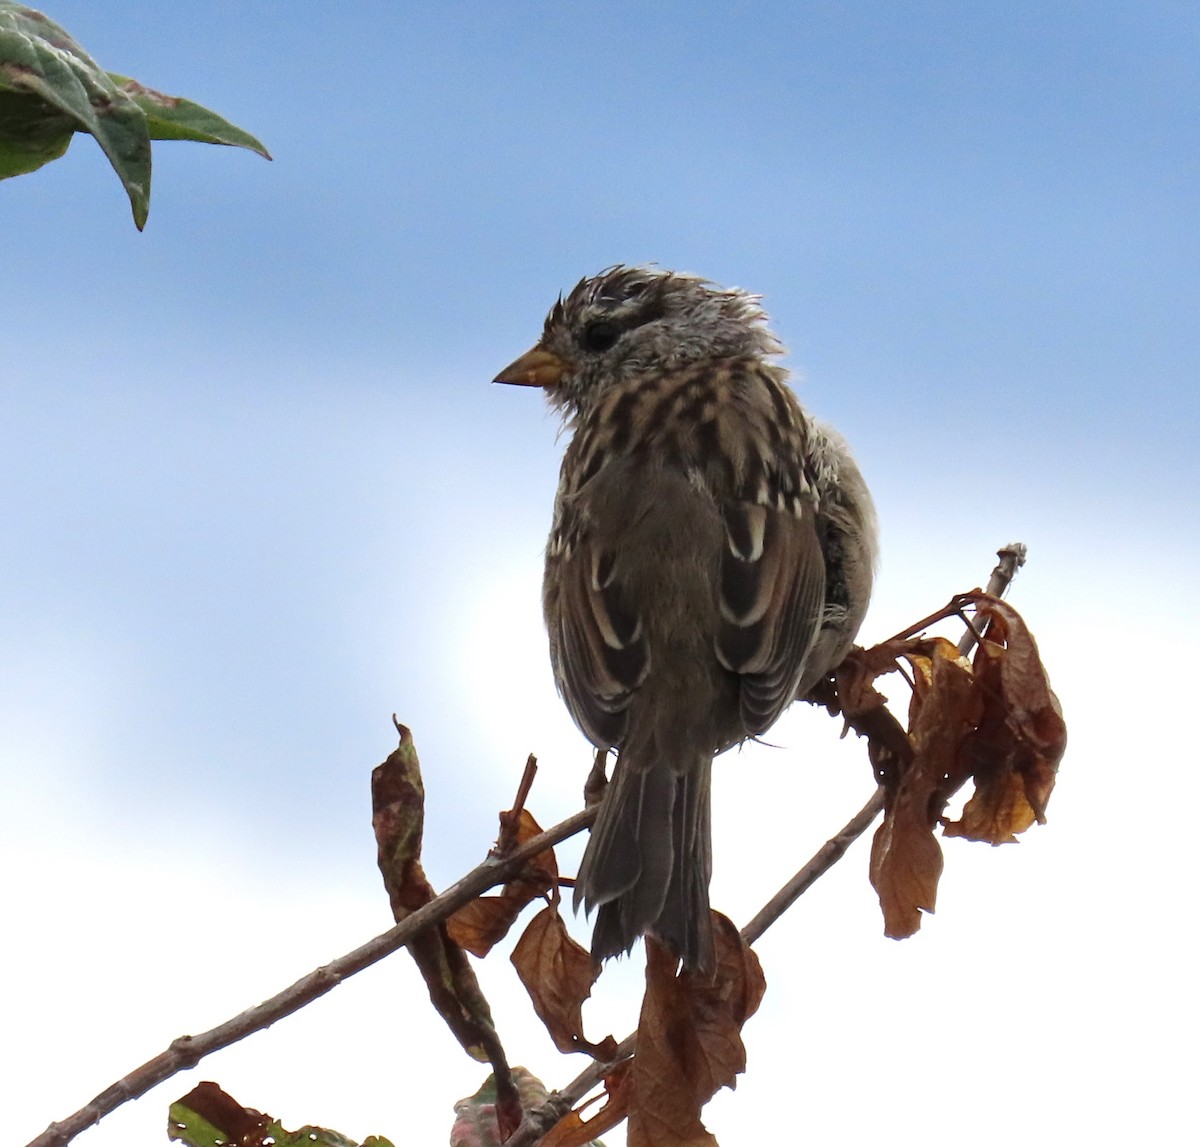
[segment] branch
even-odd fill
[[[592,806],[579,812],[533,838],[501,860],[490,857],[433,900],[413,912],[403,922],[352,951],[311,972],[276,995],[200,1035],[178,1037],[164,1051],[120,1079],[67,1119],[52,1124],[27,1147],[65,1147],[74,1137],[129,1100],[135,1099],[180,1071],[196,1066],[204,1057],[272,1024],[332,990],[347,978],[398,950],[425,930],[440,923],[466,903],[516,874],[530,858],[579,832],[593,823],[598,809]]]
[[[885,789],[880,785],[864,807],[837,833],[823,844],[813,856],[770,900],[741,931],[742,938],[749,944],[754,944],[773,923],[805,892],[844,855],[848,848],[872,823],[884,807]]]
[[[1003,597],[1019,569],[1024,565],[1028,549],[1023,543],[1013,542],[997,551],[998,563],[991,573],[986,591],[989,595],[999,598]],[[958,643],[958,651],[961,656],[967,656],[978,642],[978,635],[973,625],[969,624],[966,632]]]
[[[863,834],[883,808],[883,788],[879,787],[859,812],[838,832],[821,846],[808,862],[781,888],[741,931],[742,938],[749,944],[756,942],[787,908],[840,859],[853,841]],[[528,1112],[514,1135],[505,1141],[504,1147],[531,1147],[600,1083],[613,1066],[633,1055],[636,1049],[636,1032],[625,1037],[608,1063],[594,1061],[566,1086],[553,1094],[542,1104]]]
[[[971,621],[962,610],[966,600],[979,590],[962,594],[956,594],[947,605],[889,638],[887,642],[902,641],[924,633],[929,627],[955,615],[967,625],[967,632],[959,644],[960,655],[967,656],[979,637]],[[997,598],[1003,597],[1016,573],[1025,563],[1028,548],[1022,543],[1010,543],[996,553],[1000,560],[991,573],[986,593]]]

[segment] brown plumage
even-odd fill
[[[768,729],[792,700],[805,693],[847,653],[867,607],[875,552],[874,512],[866,486],[840,438],[809,419],[770,357],[782,351],[754,297],[693,277],[645,267],[615,267],[581,283],[551,310],[538,344],[499,375],[497,381],[542,386],[573,432],[563,461],[546,559],[544,607],[556,680],[573,718],[594,746],[617,751],[617,761],[579,872],[575,901],[597,910],[592,949],[597,960],[629,949],[640,933],[653,932],[691,967],[710,969],[713,955],[708,899],[711,858],[709,796],[713,756]]]

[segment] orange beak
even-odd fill
[[[536,386],[551,390],[560,383],[567,366],[559,357],[539,347],[535,346],[501,371],[493,381],[499,383],[526,386]]]

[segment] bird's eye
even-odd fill
[[[595,352],[603,352],[615,345],[621,333],[619,327],[614,323],[602,319],[588,324],[582,332],[582,344],[588,350]]]

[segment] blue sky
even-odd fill
[[[1192,707],[1182,675],[1195,598],[1200,334],[1200,14],[1188,3],[374,4],[307,6],[248,2],[103,6],[64,1],[45,8],[109,68],[209,105],[264,140],[276,160],[195,145],[157,144],[150,222],[140,236],[98,147],[79,137],[61,162],[0,186],[5,307],[0,353],[0,898],[8,925],[1,1024],[27,1052],[14,1124],[29,1137],[183,1032],[211,1025],[388,925],[369,829],[368,772],[391,748],[390,713],[414,726],[429,784],[429,870],[443,886],[482,855],[530,750],[543,759],[533,809],[547,823],[575,810],[588,754],[552,694],[539,613],[540,558],[562,445],[538,395],[488,384],[532,340],[557,293],[612,262],[654,261],[762,293],[806,404],[851,439],[880,506],[884,556],[865,640],[886,636],[987,577],[997,545],[1020,538],[1031,555],[1012,597],[1039,636],[1073,735],[1050,822],[1017,849],[948,848],[941,911],[906,945],[883,942],[860,847],[762,944],[771,993],[751,1028],[748,1076],[709,1110],[723,1144],[770,1125],[782,1087],[803,1095],[801,1133],[832,1134],[861,1103],[864,1067],[886,1059],[862,1136],[892,1135],[898,1106],[936,1113],[911,1136],[938,1143],[989,1111],[976,1143],[1177,1137],[1184,1125],[1183,1067],[1166,1050],[1195,1017],[1186,819],[1196,792],[1194,752],[1167,722]],[[452,1100],[475,1089],[479,1074],[426,1014],[421,988],[398,959],[200,1070],[257,1107],[353,1133],[446,1135]],[[716,902],[741,922],[869,793],[863,750],[808,711],[789,714],[765,749],[718,769]],[[575,1074],[529,1022],[513,979],[484,965],[514,1056],[555,1084]],[[179,1079],[80,1140],[89,1145],[155,1141]],[[1009,1095],[1045,1071],[1032,1112],[997,1114],[987,1077]],[[622,968],[611,1006],[629,1017],[637,969]],[[980,1009],[986,1040],[947,1035]],[[1035,985],[980,1003],[981,984]],[[1096,1105],[1092,1089],[1107,1072],[1123,1080]],[[945,1090],[926,1093],[934,1056]]]

